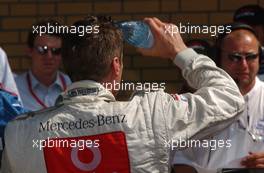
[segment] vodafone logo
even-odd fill
[[[81,151],[78,147],[73,147],[71,153],[71,159],[73,164],[79,169],[83,171],[91,171],[97,168],[97,167],[100,163],[102,158],[101,153],[98,147],[86,147],[86,149],[90,150],[93,154],[93,158],[91,162],[87,163],[81,161],[78,156],[78,152]]]
[[[49,147],[45,146],[43,149],[44,154],[47,173],[69,172],[72,173],[100,173],[104,172],[119,173],[132,173],[130,168],[128,150],[126,142],[125,134],[120,131],[113,132],[89,136],[85,136],[65,138],[51,138],[57,142],[62,141],[62,140],[70,142],[73,140],[76,141],[96,141],[96,140],[100,141],[100,147],[95,147],[97,146],[94,142],[92,146],[83,145],[85,146],[76,145],[74,146],[64,147],[55,146]]]

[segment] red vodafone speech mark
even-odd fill
[[[97,141],[97,148],[95,145],[87,147],[76,147],[66,146],[66,147],[55,145],[51,147],[45,146],[43,152],[44,150],[45,164],[46,162],[47,173],[69,172],[74,173],[130,173],[130,168],[128,152],[125,135],[123,132],[111,132],[113,133],[108,133],[91,136],[86,136],[67,138],[53,138],[55,144],[62,141],[66,143],[65,141],[72,142],[85,141]]]

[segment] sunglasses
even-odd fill
[[[61,48],[50,48],[47,46],[36,46],[35,48],[37,52],[41,55],[43,55],[47,54],[49,50],[51,51],[52,55],[56,56],[61,55]]]
[[[246,54],[242,53],[231,53],[233,54],[228,54],[229,61],[230,60],[234,62],[240,62],[244,57],[246,61],[251,61],[256,59],[259,55],[258,53],[244,53]]]

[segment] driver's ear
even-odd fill
[[[117,57],[114,57],[111,64],[112,72],[117,76],[121,75],[119,74],[122,73],[122,65],[121,58]]]

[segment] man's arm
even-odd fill
[[[138,49],[143,55],[152,56],[156,56],[167,59],[171,59],[182,71],[183,76],[188,82],[191,87],[198,89],[195,94],[185,94],[179,97],[180,99],[177,101],[165,93],[161,97],[163,101],[163,107],[165,118],[167,122],[169,138],[172,139],[203,138],[228,126],[239,112],[242,112],[244,105],[244,100],[237,86],[230,76],[224,71],[216,66],[214,62],[209,58],[203,55],[199,55],[191,49],[187,49],[179,33],[175,32],[168,32],[167,28],[176,28],[175,25],[164,23],[155,18],[147,18],[145,21],[150,25],[155,41],[154,46],[150,49]]]

